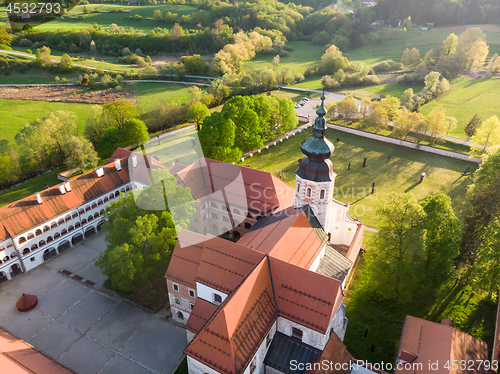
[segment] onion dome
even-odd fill
[[[334,146],[329,140],[325,138],[326,124],[325,116],[327,112],[324,106],[325,95],[321,95],[321,104],[316,111],[317,116],[313,126],[313,137],[304,143],[301,147],[301,151],[306,157],[301,160],[299,168],[295,173],[300,177],[304,179],[318,182],[333,181],[335,175],[333,171],[333,166],[329,158],[334,153]]]

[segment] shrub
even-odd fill
[[[81,84],[83,85],[87,85],[89,81],[89,78],[87,77],[83,77],[81,80]]]
[[[26,53],[31,54],[32,54],[32,50],[31,49],[27,49],[26,52]]]
[[[18,45],[22,47],[31,47],[33,44],[34,43],[30,40],[25,38],[23,38],[19,41]]]
[[[141,68],[146,67],[147,65],[147,64],[144,59],[145,58],[139,57],[138,57],[136,61],[137,66]]]
[[[12,51],[12,48],[9,46],[2,44],[0,44],[0,50],[3,50]]]

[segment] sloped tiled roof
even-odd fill
[[[38,205],[35,194],[0,208],[0,224],[6,228],[0,231],[0,235],[6,236],[5,229],[13,236],[23,233],[66,212],[110,191],[130,181],[129,166],[129,159],[130,151],[119,149],[114,154],[126,155],[120,159],[121,171],[116,170],[113,161],[113,157],[103,166],[104,176],[98,178],[94,170],[74,178],[70,179],[71,191],[61,194],[57,185],[39,192],[43,203]],[[149,182],[149,168],[158,168],[163,166],[149,157],[137,154],[141,166],[146,164],[147,168],[139,167],[133,169],[134,180]],[[0,236],[0,241],[6,238]]]
[[[321,354],[321,351],[304,343],[298,339],[286,335],[280,332],[276,332],[273,338],[273,340],[264,360],[264,364],[285,374],[301,374],[305,372],[305,364],[313,364]],[[291,362],[295,362],[295,365],[302,364],[303,369],[292,370]]]
[[[265,256],[261,253],[218,237],[213,237],[212,239],[206,240],[203,244],[204,246],[197,273],[196,281],[208,285],[225,293],[228,294],[234,290],[261,260]]]
[[[218,199],[233,206],[248,208],[248,210],[264,214],[292,205],[294,201],[294,189],[270,173],[221,162],[206,158],[202,158],[196,162],[180,170],[176,175],[185,186],[190,188],[195,199],[201,199],[218,191],[224,190],[224,195],[218,195]]]
[[[30,373],[43,374],[70,374],[74,372],[66,368],[38,351],[30,345],[22,340],[17,338],[0,327],[0,372],[7,374],[26,374]]]
[[[288,319],[325,334],[327,331],[329,322],[343,299],[343,295],[341,289],[341,282],[335,279],[326,277],[322,275],[279,260],[269,256],[275,294],[278,306],[279,314]]]
[[[178,237],[178,240],[174,249],[165,276],[167,278],[196,288],[196,281],[195,281],[199,266],[204,245],[203,241],[208,237],[207,236],[185,230],[180,230]]]
[[[185,353],[220,372],[230,374],[241,374],[246,367],[277,317],[277,311],[274,300],[268,261],[265,257],[248,276],[236,291],[226,299],[224,303],[186,349]]]
[[[194,333],[198,334],[206,323],[218,309],[219,307],[201,298],[197,298],[188,320],[186,324],[186,328]]]
[[[275,213],[271,214],[261,218],[237,243],[270,255],[274,257],[301,267],[309,268],[323,246],[322,240],[326,240],[326,236],[323,229],[315,226],[319,225],[313,214],[308,214],[310,210],[308,206],[304,209],[297,209],[292,206]]]
[[[441,374],[466,374],[472,371],[463,370],[459,364],[457,370],[453,370],[453,365],[448,369],[443,366],[445,362],[455,360],[468,362],[471,360],[476,362],[488,360],[487,344],[446,324],[441,324],[406,315],[398,352],[398,359],[411,357],[414,363],[422,363],[425,368],[429,361],[443,363],[432,373]],[[472,370],[474,373],[485,374],[484,365],[480,367],[476,367]],[[403,370],[394,371],[399,374],[413,373],[413,370]]]

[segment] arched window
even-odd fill
[[[40,247],[46,244],[47,243],[43,240],[42,239],[39,243],[39,245]]]
[[[61,232],[61,235],[66,235],[68,231],[65,229],[64,228]]]
[[[249,223],[245,223],[244,226],[245,229],[249,229],[253,226]]]
[[[80,222],[77,222],[75,225],[75,229],[81,226]]]
[[[31,246],[31,251],[32,251],[38,248],[38,246],[36,243]]]
[[[123,192],[125,192],[125,188],[121,188],[120,191],[121,192],[125,193]]]
[[[46,232],[50,230],[50,227],[48,226],[44,226],[43,231],[44,232]]]
[[[130,189],[130,186],[127,186],[125,191],[127,192],[130,191],[131,187]]]
[[[27,240],[30,240],[34,238],[34,234],[33,233],[29,233],[27,237]]]
[[[116,191],[115,193],[115,197],[118,197],[119,195],[119,191]]]
[[[206,204],[203,204],[201,208],[202,211],[206,209]]]
[[[73,231],[75,228],[71,225],[70,227],[69,225],[68,232],[69,232]]]
[[[60,233],[55,233],[54,238],[55,239],[59,238],[61,235]]]
[[[89,222],[94,219],[92,215],[91,214],[88,218],[88,222]]]
[[[114,199],[114,194],[110,194],[109,198],[110,200]]]
[[[105,213],[105,209],[101,209],[99,213],[101,216]]]
[[[324,199],[325,195],[325,191],[323,188],[320,192],[320,199]]]
[[[311,192],[312,192],[311,188],[307,188],[306,192],[306,196],[309,197],[311,197]]]
[[[38,236],[42,234],[42,230],[38,229],[37,229],[35,233],[36,236]]]
[[[223,222],[225,222],[229,223],[229,218],[227,216],[223,216],[222,219]]]
[[[99,213],[97,211],[94,215],[94,218],[98,218],[99,217]]]
[[[80,208],[79,210],[79,214],[81,215],[85,213],[85,212],[84,208]]]
[[[218,219],[218,218],[217,214],[213,213],[211,213],[211,218],[214,219]]]
[[[240,215],[241,215],[240,211],[237,209],[233,209],[233,214]]]
[[[64,224],[65,220],[64,222],[64,219],[60,219],[58,222],[58,225],[60,225]]]
[[[178,319],[183,320],[184,320],[184,318],[183,313],[179,311],[177,314]]]
[[[74,212],[72,216],[73,219],[78,217],[78,213],[76,212]]]
[[[246,217],[252,219],[253,219],[252,215],[249,213],[248,212]]]
[[[67,222],[71,220],[71,216],[69,215],[65,217],[65,222]]]
[[[23,255],[25,255],[29,253],[30,251],[30,249],[29,248],[25,248],[23,251]]]
[[[95,209],[97,206],[98,205],[94,202],[92,205],[92,209]]]
[[[48,236],[47,239],[47,243],[51,242],[52,240],[53,242],[53,238],[50,236]]]
[[[84,218],[81,223],[83,225],[87,223],[87,219]]]
[[[24,237],[20,237],[18,241],[19,244],[21,244],[25,242],[26,242],[26,238]]]
[[[99,199],[97,204],[99,205],[99,206],[103,204],[103,201],[100,199]]]
[[[53,229],[57,227],[57,223],[55,222],[54,221],[51,225],[51,229]]]
[[[300,192],[300,182],[298,182],[297,185],[297,192]]]
[[[215,202],[210,202],[210,207],[214,208],[218,208],[217,204],[213,203]]]
[[[85,208],[85,212],[88,212],[91,208],[88,204]]]
[[[105,203],[109,201],[108,197],[105,197],[103,201],[103,203]]]

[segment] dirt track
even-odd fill
[[[483,31],[492,32],[500,32],[500,26],[493,24],[484,24],[482,25],[462,25],[443,27],[439,27],[435,28],[436,30],[451,31],[464,31],[468,29],[468,28],[477,27],[481,28]]]
[[[28,100],[54,102],[69,102],[95,104],[105,104],[119,99],[126,98],[136,101],[134,95],[130,92],[96,91],[92,93],[83,88],[71,86],[33,86],[29,87],[0,87],[0,99]],[[75,91],[77,95],[74,95]]]

